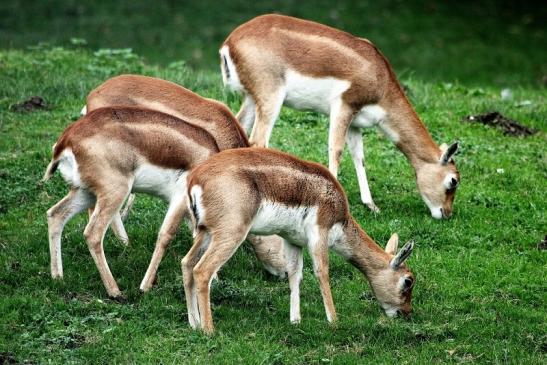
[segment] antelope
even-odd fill
[[[121,294],[109,269],[102,248],[102,238],[109,222],[108,212],[97,222],[93,215],[98,211],[95,204],[100,194],[102,207],[112,213],[112,224],[118,223],[125,232],[120,218],[118,200],[124,191],[146,192],[169,202],[167,214],[161,227],[151,261],[140,286],[141,291],[146,292],[151,288],[158,268],[167,246],[176,232],[181,219],[186,216],[186,205],[183,200],[185,180],[183,176],[188,169],[220,150],[219,146],[248,146],[248,142],[228,109],[218,102],[199,103],[198,96],[187,90],[189,99],[181,96],[180,103],[195,101],[186,105],[189,114],[199,115],[200,111],[191,111],[196,106],[208,110],[209,120],[205,118],[199,123],[211,127],[206,130],[165,113],[132,107],[103,108],[91,111],[79,121],[66,129],[54,147],[54,156],[46,171],[44,179],[49,179],[58,167],[71,187],[70,193],[47,212],[51,260],[51,274],[53,278],[63,278],[61,254],[61,236],[64,225],[75,215],[83,210],[94,207],[89,223],[84,233],[108,294],[116,298]],[[272,236],[260,238],[249,237],[249,240],[266,269],[275,275],[283,276],[285,272],[281,262],[259,248],[266,243],[278,247],[282,242],[280,238]],[[217,139],[208,133],[209,129],[216,131]],[[161,80],[148,78],[156,85],[161,84]],[[219,118],[225,116],[226,122]],[[235,126],[229,130],[229,124]],[[221,133],[224,122],[226,126]]]
[[[86,104],[81,112],[82,115],[102,107],[127,106],[137,106],[166,113],[203,128],[213,136],[220,150],[231,148],[247,147],[249,144],[246,136],[229,109],[223,104],[212,99],[205,98],[183,87],[171,82],[156,78],[137,75],[121,75],[109,79],[88,94]],[[128,245],[129,239],[122,222],[127,216],[134,201],[134,195],[130,194],[126,205],[121,214],[116,214],[112,223],[112,227],[115,234],[124,244]]]
[[[315,275],[318,279],[328,321],[333,323],[337,319],[329,283],[328,248],[339,254],[361,271],[367,278],[377,299],[388,316],[395,316],[398,312],[407,315],[411,312],[411,298],[415,279],[404,263],[413,250],[413,242],[408,242],[397,254],[398,236],[394,234],[383,251],[360,227],[350,213],[347,198],[341,186],[333,175],[324,167],[316,163],[304,161],[285,153],[256,147],[228,150],[216,154],[190,172],[187,179],[187,201],[195,229],[193,246],[181,262],[189,323],[192,328],[200,328],[209,334],[214,331],[210,305],[210,280],[235,252],[248,234],[259,235],[279,234],[284,240],[285,248],[272,246],[272,252],[284,254],[286,267],[292,267],[288,272],[290,291],[290,321],[297,324],[300,320],[299,286],[302,278],[302,248],[307,247],[311,256]]]
[[[302,110],[312,110],[329,115],[328,162],[330,172],[336,177],[345,142],[348,144],[357,175],[361,199],[368,208],[375,212],[379,211],[372,198],[364,165],[364,155],[361,129],[376,126],[386,135],[409,160],[415,171],[418,189],[432,216],[437,219],[451,217],[455,191],[461,178],[452,159],[458,148],[458,143],[438,147],[406,97],[389,62],[370,41],[318,23],[280,15],[262,15],[239,26],[227,37],[220,50],[222,76],[224,85],[232,90],[241,92],[244,97],[237,118],[250,135],[250,141],[252,146],[267,147],[274,124],[283,105]]]
[[[44,180],[49,179],[58,168],[70,188],[69,194],[47,211],[51,264],[51,274],[53,278],[62,278],[63,274],[61,255],[61,236],[64,225],[77,213],[94,206],[94,210],[84,231],[84,235],[90,252],[95,262],[108,295],[115,298],[122,295],[110,270],[104,254],[103,241],[106,230],[130,192],[144,192],[162,198],[170,204],[158,235],[154,256],[147,274],[152,270],[154,275],[160,261],[154,262],[156,255],[160,260],[166,247],[177,231],[179,222],[186,213],[185,191],[187,170],[219,151],[218,146],[214,138],[205,130],[167,114],[155,111],[130,107],[96,109],[65,129],[53,149],[53,157],[45,172]],[[146,276],[140,288],[146,290],[152,283],[153,277]]]

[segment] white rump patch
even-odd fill
[[[66,182],[70,185],[74,187],[84,187],[81,181],[81,178],[78,167],[78,164],[74,155],[71,149],[67,147],[61,154],[58,160],[59,162],[58,167],[61,174]]]
[[[292,108],[300,110],[312,110],[328,114],[330,113],[331,104],[340,98],[343,93],[350,87],[350,81],[330,77],[322,78],[316,78],[304,75],[289,69],[285,75],[286,80],[285,89],[286,95],[284,104]]]
[[[80,116],[85,116],[87,113],[87,107],[85,104],[84,106],[81,110],[80,112]]]
[[[193,214],[195,219],[197,219],[196,226],[197,226],[203,223],[202,220],[204,216],[205,212],[202,202],[202,189],[200,185],[195,185],[191,188],[190,195],[191,199],[188,199],[189,211]],[[194,230],[194,236],[197,232],[197,230]]]
[[[241,83],[234,63],[230,56],[229,47],[225,45],[219,51],[221,59],[221,69],[223,84],[227,87],[232,90],[237,91],[243,90],[243,87]]]

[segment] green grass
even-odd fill
[[[402,80],[412,89],[412,101],[437,142],[460,140],[463,147],[457,159],[462,177],[452,220],[434,221],[417,193],[411,168],[402,155],[375,130],[366,131],[367,164],[373,195],[382,212],[376,217],[360,204],[356,179],[349,156],[344,156],[340,179],[349,196],[352,212],[368,233],[383,246],[392,232],[398,232],[402,240],[414,239],[418,246],[409,263],[417,278],[413,317],[408,321],[386,319],[361,274],[338,257],[331,255],[331,284],[340,320],[335,329],[327,324],[316,280],[307,259],[302,290],[302,325],[290,326],[288,284],[265,274],[250,249],[243,247],[222,271],[212,290],[213,313],[218,333],[210,338],[191,330],[187,323],[179,263],[192,242],[186,228],[176,237],[160,268],[157,286],[145,296],[138,291],[166,205],[152,198],[140,197],[126,225],[132,242],[129,248],[122,247],[110,233],[106,238],[106,253],[114,275],[128,299],[123,305],[109,300],[82,237],[86,217],[80,216],[68,224],[63,237],[64,281],[56,282],[49,277],[49,260],[45,211],[65,194],[66,189],[59,175],[45,185],[39,181],[50,158],[50,148],[60,133],[78,114],[87,92],[107,77],[127,71],[162,77],[185,85],[206,96],[221,100],[237,111],[239,97],[224,92],[217,72],[192,73],[179,64],[163,67],[148,66],[130,52],[101,52],[45,48],[27,51],[0,51],[1,78],[0,103],[0,270],[0,352],[20,361],[118,363],[134,362],[326,363],[406,363],[456,362],[537,363],[546,362],[545,252],[535,248],[546,232],[545,209],[546,162],[544,149],[547,112],[543,90],[516,88],[514,101],[502,101],[496,89],[467,87],[443,83],[426,83],[413,79]],[[327,120],[321,115],[284,110],[273,133],[273,147],[326,164]],[[530,138],[512,138],[484,126],[460,123],[463,115],[495,109],[541,131]],[[50,105],[49,111],[18,113],[8,111],[8,106],[33,94],[42,95]],[[530,106],[516,107],[521,100],[531,100]]]
[[[233,0],[220,3],[214,0],[184,1],[158,1],[153,4],[145,0],[118,1],[100,0],[89,2],[73,0],[5,0],[0,3],[0,46],[20,48],[40,42],[47,42],[54,45],[67,45],[73,37],[86,39],[91,48],[131,48],[151,62],[165,65],[177,59],[183,59],[195,69],[218,70],[218,49],[220,44],[236,26],[260,14],[276,12],[318,21],[370,39],[387,55],[399,73],[412,73],[421,79],[432,81],[458,81],[474,85],[488,84],[503,87],[525,84],[538,86],[546,84],[547,66],[545,55],[547,7],[531,2],[517,2],[508,0],[454,1],[349,0],[277,1],[257,0],[253,1]]]
[[[162,3],[151,8],[142,2],[106,2],[97,7],[77,1],[11,1],[0,2],[0,261],[0,363],[9,360],[39,363],[438,363],[543,363],[547,362],[546,253],[535,248],[546,233],[547,158],[545,152],[547,110],[545,84],[545,9],[528,5],[464,2],[449,5],[442,2],[343,2],[278,2],[256,1],[249,8],[236,1],[219,10],[216,2]],[[356,177],[348,153],[344,155],[340,175],[355,218],[382,247],[394,231],[405,241],[413,238],[418,245],[408,263],[417,277],[413,315],[409,321],[385,318],[362,275],[339,257],[331,255],[331,283],[339,321],[335,328],[328,326],[317,283],[306,257],[301,299],[303,322],[298,326],[289,325],[289,284],[266,274],[248,247],[242,247],[223,269],[212,291],[213,312],[217,333],[211,338],[188,328],[179,262],[191,245],[191,234],[182,227],[160,266],[157,284],[146,296],[138,292],[166,206],[158,200],[140,195],[126,225],[132,243],[124,249],[109,232],[105,239],[106,258],[128,301],[122,304],[109,300],[82,236],[86,216],[77,217],[66,226],[63,237],[64,281],[53,281],[49,275],[46,210],[64,196],[67,189],[59,175],[45,184],[39,182],[50,159],[51,146],[70,121],[76,120],[88,92],[107,78],[122,73],[137,73],[168,79],[226,103],[236,112],[241,98],[222,89],[217,64],[217,46],[234,26],[257,14],[273,10],[314,19],[372,39],[393,62],[404,84],[410,87],[412,103],[437,142],[462,141],[457,163],[462,177],[452,220],[434,221],[416,190],[413,171],[403,155],[376,130],[365,130],[366,165],[373,196],[382,212],[374,216],[360,202]],[[327,119],[323,116],[284,109],[274,129],[272,147],[327,164]],[[495,110],[541,132],[528,138],[514,138],[488,127],[460,122],[462,116]],[[33,95],[43,96],[50,107],[46,112],[14,113],[8,107]],[[500,100],[500,87],[512,87],[513,100]],[[71,37],[87,38],[88,46],[70,45]],[[132,47],[145,61],[131,51],[114,49]],[[42,41],[53,46],[30,46]]]

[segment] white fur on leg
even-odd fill
[[[74,215],[93,205],[95,200],[91,194],[81,189],[77,189],[71,193],[61,201],[47,211],[48,221],[48,231],[51,261],[51,274],[52,278],[63,278],[63,269],[61,251],[61,238],[64,226]]]
[[[134,202],[135,198],[135,194],[130,194],[128,198],[124,207],[120,213],[121,218],[122,222],[126,220]]]
[[[361,130],[356,128],[350,127],[347,134],[346,139],[354,165],[356,172],[360,189],[361,201],[375,213],[379,212],[378,208],[374,203],[372,199],[364,166],[364,154]]]
[[[123,245],[128,246],[129,244],[129,239],[121,218],[120,213],[116,213],[112,221],[111,226],[112,229],[117,238],[121,241]]]
[[[296,324],[300,323],[301,319],[300,308],[300,284],[302,280],[303,258],[302,249],[291,244],[284,240],[285,248],[285,256],[287,263],[287,271],[290,289],[290,319],[291,323]]]
[[[241,106],[240,110],[237,115],[237,119],[247,134],[248,136],[252,129],[255,118],[255,112],[256,106],[253,99],[249,94],[245,94],[243,102]]]

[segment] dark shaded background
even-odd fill
[[[398,73],[430,81],[459,81],[466,84],[491,84],[501,86],[524,84],[543,87],[546,83],[547,66],[545,60],[547,7],[539,2],[492,1],[404,1],[394,0],[334,1],[330,0],[310,1],[251,1],[235,0],[219,2],[210,0],[190,1],[95,1],[67,0],[33,1],[3,0],[0,4],[0,44],[2,48],[23,48],[40,42],[68,46],[71,38],[84,38],[89,48],[131,48],[151,63],[167,64],[182,59],[195,69],[216,69],[218,46],[234,27],[257,15],[276,12],[318,21],[370,39],[388,56]]]

